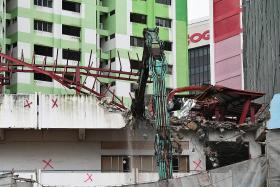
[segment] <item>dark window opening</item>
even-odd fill
[[[110,12],[110,16],[114,15],[115,14],[115,10],[113,10]]]
[[[111,34],[110,37],[110,39],[114,39],[115,38],[115,34]]]
[[[177,156],[173,156],[172,160],[172,164],[173,172],[178,172],[179,170],[179,160]]]
[[[52,32],[52,25],[54,25],[50,22],[42,21],[38,20],[34,20],[34,30],[36,30],[48,32]]]
[[[122,159],[122,163],[123,171],[125,172],[129,172],[130,170],[130,160],[128,156],[124,156]]]
[[[106,60],[102,59],[100,62],[100,68],[106,68],[106,67],[108,64],[108,60]]]
[[[139,23],[146,24],[147,22],[147,16],[142,14],[134,13],[130,13],[130,22]]]
[[[137,60],[130,60],[130,68],[132,69],[136,69],[137,70],[141,68],[142,66],[142,62]]]
[[[164,48],[164,50],[168,51],[172,51],[172,42],[166,41],[163,42]]]
[[[100,86],[100,93],[105,93],[107,91],[108,87],[108,83],[101,83]]]
[[[51,82],[54,80],[50,77],[44,74],[40,73],[34,73],[34,80],[42,81]]]
[[[62,3],[62,9],[64,10],[73,11],[71,12],[76,12],[80,13],[80,8],[81,4],[76,2],[74,2],[63,0]]]
[[[6,51],[10,51],[11,49],[11,45],[7,44],[6,45]]]
[[[169,65],[168,63],[167,68],[167,74],[172,75],[173,69],[173,65]]]
[[[131,36],[130,39],[130,45],[133,46],[140,47],[144,47],[144,39],[143,38]]]
[[[171,0],[156,0],[156,3],[168,5],[171,5]]]
[[[180,155],[174,155],[172,159],[172,162],[173,172],[188,172],[189,170],[188,156],[182,155],[178,156]]]
[[[63,49],[62,54],[62,58],[65,59],[77,61],[80,61],[81,56],[81,52],[79,51],[71,50],[67,49]]]
[[[208,153],[206,157],[206,170],[209,170],[214,168],[221,167],[225,166],[244,161],[250,159],[249,148],[249,143],[247,142],[218,142],[210,141],[212,142],[208,142]]]
[[[111,63],[112,63],[116,61],[116,58],[114,57],[110,59]]]
[[[156,17],[156,25],[159,26],[164,27],[171,28],[171,24],[172,20],[170,19],[164,18]]]
[[[188,50],[189,56],[188,54],[189,60],[189,73],[190,85],[198,85],[209,84],[210,82],[210,49],[209,45],[205,46],[191,49]]]
[[[11,20],[9,19],[7,19],[6,22],[6,27],[7,27],[11,24]]]
[[[53,48],[51,47],[39,45],[34,45],[34,49],[35,55],[36,55],[46,56],[53,57]]]
[[[74,81],[74,74],[66,73],[64,74],[64,78],[68,79],[70,81]]]
[[[81,28],[79,27],[67,25],[62,25],[62,34],[67,35],[73,36],[80,37],[80,34]]]
[[[34,0],[34,5],[46,7],[52,8],[53,4],[53,0]]]
[[[12,47],[15,48],[17,47],[17,42],[16,42],[12,44]]]
[[[115,80],[114,82],[113,80],[110,84],[111,87],[115,86],[116,84]]]

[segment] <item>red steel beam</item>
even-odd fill
[[[104,69],[87,67],[75,66],[69,66],[57,65],[57,63],[54,65],[47,65],[44,63],[39,65],[34,63],[30,64],[23,61],[2,53],[0,53],[1,60],[4,59],[10,63],[0,63],[0,72],[7,72],[11,73],[18,72],[34,72],[44,74],[50,77],[69,89],[75,89],[79,93],[86,93],[82,89],[97,96],[98,100],[105,96],[104,95],[95,91],[94,89],[95,87],[90,88],[80,82],[80,75],[89,75],[95,78],[95,82],[98,81],[98,77],[93,74],[87,73],[91,70],[100,71],[98,72],[109,71]],[[121,109],[126,109],[123,103],[123,100],[118,97],[110,90],[108,92],[112,95],[113,101],[112,99],[111,104]],[[76,78],[73,82],[64,77],[65,69],[67,70],[67,67],[74,70],[73,74],[74,74]],[[119,71],[115,70],[110,70],[119,76],[111,76],[112,78],[119,79],[129,79],[124,77],[120,77],[120,75],[130,75],[130,72]],[[64,71],[60,71],[59,73],[56,71],[58,67],[60,68],[64,68]],[[46,70],[46,67],[52,68],[52,70]],[[86,71],[87,72],[81,72],[81,68]],[[3,82],[1,77],[1,87]],[[30,69],[30,70],[23,69],[25,68]],[[102,78],[102,75],[98,76]],[[107,77],[104,74],[103,77]],[[61,74],[62,76],[57,75]]]
[[[169,94],[168,97],[168,102],[172,101],[173,98],[176,93],[178,93],[190,91],[204,91],[210,87],[212,87],[208,85],[206,86],[190,86],[173,89]]]
[[[239,125],[243,124],[245,122],[247,114],[250,108],[251,102],[251,100],[249,99],[244,103],[242,113],[239,120]]]

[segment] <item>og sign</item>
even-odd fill
[[[210,34],[208,29],[207,31],[206,31],[202,33],[195,33],[190,36],[188,36],[188,43],[197,43],[201,41],[202,40],[209,40],[210,38]]]

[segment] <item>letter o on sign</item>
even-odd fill
[[[189,41],[193,43],[197,43],[203,39],[204,40],[208,40],[210,39],[210,35],[209,30],[206,31],[201,34],[202,33],[195,33],[192,35],[191,36],[189,39]]]

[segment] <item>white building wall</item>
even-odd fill
[[[107,129],[113,128],[117,129],[125,127],[125,123],[121,113],[119,112],[110,112],[99,104],[97,100],[94,96],[83,96],[43,95],[39,95],[38,106],[37,110],[37,94],[32,94],[30,95],[5,95],[0,97],[0,128],[33,128],[37,129],[48,128],[46,129],[53,128],[58,129],[62,128],[69,129]]]
[[[77,142],[43,142],[45,141],[37,142],[26,142],[23,141],[19,142],[11,142],[3,144],[0,144],[1,155],[0,156],[1,170],[34,170],[38,169],[53,170],[95,170],[100,171],[101,167],[100,147],[100,143],[92,142],[83,143]],[[50,162],[51,167],[45,163]]]
[[[37,95],[4,95],[6,96],[0,98],[0,128],[36,128],[37,126]],[[2,154],[2,149],[1,152]]]

